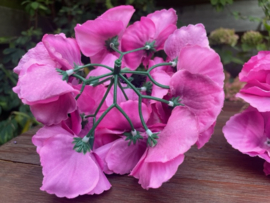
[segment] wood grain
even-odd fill
[[[31,137],[37,129],[35,129],[20,136],[0,147],[0,193],[1,197],[0,202],[8,203],[55,202],[74,202],[78,203],[89,202],[185,202],[219,202],[223,203],[232,202],[261,202],[265,203],[270,202],[269,197],[270,179],[263,174],[263,160],[258,158],[253,158],[243,154],[232,148],[226,141],[221,130],[227,120],[242,108],[243,104],[226,103],[223,110],[218,118],[214,135],[208,143],[199,151],[195,146],[187,153],[183,164],[179,166],[178,170],[174,177],[168,182],[163,184],[161,188],[157,189],[143,190],[134,178],[129,176],[109,175],[108,178],[112,185],[112,189],[101,194],[92,196],[86,195],[70,200],[65,198],[57,198],[56,196],[48,194],[39,190],[42,183],[42,169],[39,165],[39,158],[35,151],[35,147],[31,144]],[[12,143],[16,140],[17,144]]]

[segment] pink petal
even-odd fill
[[[164,45],[169,36],[177,29],[177,26],[175,25],[169,25],[169,26],[165,28],[167,29],[165,29],[155,38],[156,40],[155,44],[156,46],[156,50],[162,50],[164,49]]]
[[[148,150],[147,150],[139,162],[132,171],[130,175],[134,176],[135,178],[139,179],[139,184],[141,184],[142,188],[147,189],[152,188],[156,188],[160,187],[163,183],[167,181],[177,172],[178,166],[182,163],[184,159],[184,155],[180,155],[175,158],[174,159],[164,163],[158,162],[145,162],[144,160],[147,156],[147,154]]]
[[[145,17],[142,17],[141,20],[136,22],[132,25],[127,28],[123,35],[121,43],[122,50],[123,52],[128,51],[135,49],[140,48],[145,46],[146,42],[151,42],[154,40],[155,34],[155,26],[152,20],[149,19]],[[124,58],[126,64],[131,70],[135,70],[140,64],[144,56],[146,56],[146,52],[144,50],[131,53],[125,55]]]
[[[57,134],[46,142],[46,143],[40,151],[41,163],[43,167],[43,176],[44,174],[43,184],[41,190],[48,192],[50,194],[54,194],[59,197],[63,197],[72,198],[88,193],[94,189],[97,185],[99,181],[99,175],[100,171],[99,166],[95,163],[93,155],[87,154],[79,153],[73,150],[73,137],[66,134]]]
[[[68,93],[77,92],[77,91],[73,89],[70,85],[63,81],[61,76],[54,67],[42,65],[42,66],[35,64],[28,68],[27,72],[19,78],[19,83],[18,83],[20,90],[18,96],[22,99],[24,103],[29,104],[35,104],[43,102],[50,102],[45,100]],[[55,98],[52,100],[56,100]]]
[[[76,111],[75,111],[71,113],[70,112],[70,117],[68,117],[68,119],[64,121],[62,121],[61,126],[72,134],[80,135],[79,134],[81,131],[82,126],[81,125],[82,119],[77,109]]]
[[[199,123],[200,127],[200,134],[206,130],[216,121],[217,117],[220,112],[223,105],[224,99],[224,95],[223,88],[218,86],[215,82],[213,82],[210,78],[200,74],[192,74],[185,70],[180,70],[174,74],[171,80],[170,87],[172,96],[175,97],[179,96],[181,100],[180,102],[186,106],[190,108],[190,109],[198,118]]]
[[[111,38],[119,35],[124,28],[124,27],[121,21],[113,21],[101,19],[98,19],[94,20],[90,20],[81,25],[79,24],[75,27],[75,31],[76,39],[80,48],[84,55],[91,57],[99,53],[99,52],[107,49],[105,46],[105,41]]]
[[[180,53],[179,58],[177,65],[177,70],[187,70],[192,73],[195,74],[201,74],[210,78],[215,82],[221,87],[223,87],[224,76],[222,63],[221,62],[219,55],[216,53],[211,49],[194,45],[196,46],[190,46],[184,47],[182,48]]]
[[[131,129],[130,125],[124,116],[120,113],[118,109],[114,108],[104,117],[104,119],[99,123],[99,127],[104,127],[108,128],[112,130],[118,130],[131,131]],[[126,112],[135,128],[139,128],[142,126],[138,110],[138,101],[133,101],[129,100],[125,102],[122,102],[119,106]],[[150,114],[149,110],[146,105],[142,102],[142,113],[145,121],[146,123],[148,119]]]
[[[209,44],[205,28],[204,28],[203,24],[197,24],[195,25],[191,25],[182,27],[179,29],[175,30],[173,34],[169,36],[164,45],[164,50],[171,60],[177,58],[181,50],[184,46],[191,45],[198,45],[204,47],[209,47]]]
[[[196,143],[196,144],[199,150],[201,148],[210,140],[211,136],[214,132],[214,130],[216,122],[214,122],[208,129],[203,132],[200,133],[198,140]]]
[[[24,74],[30,66],[36,63],[40,65],[47,65],[59,68],[60,67],[58,63],[53,60],[52,59],[49,54],[47,50],[42,42],[39,42],[35,47],[31,49],[23,56],[19,62],[18,67],[17,65],[14,69],[14,72],[18,74]]]
[[[70,113],[76,110],[76,103],[75,99],[72,94],[71,95],[70,93],[59,96],[58,100],[48,103],[42,103],[29,106],[33,114],[37,120],[45,125],[48,125],[57,124],[64,120],[68,119],[68,113]]]
[[[240,92],[236,94],[236,97],[238,97],[249,103],[250,105],[258,109],[258,111],[263,112],[270,111],[270,106],[268,105],[266,105],[270,102],[270,98],[268,97],[263,97],[255,95],[248,94],[242,93],[241,94],[241,90]]]
[[[248,109],[241,113],[234,115],[230,119],[223,128],[223,133],[229,144],[231,144],[233,148],[237,149],[243,153],[250,153],[248,152],[256,153],[257,155],[263,152],[262,146],[266,138],[264,131],[264,120],[262,116],[255,108],[249,107]]]
[[[147,18],[151,19],[154,23],[155,24],[156,32],[155,39],[157,39],[161,32],[162,32],[169,27],[167,26],[174,25],[176,25],[178,17],[177,18],[176,11],[172,8],[168,10],[164,9],[157,11],[148,15],[147,14]],[[175,27],[176,30],[176,26]]]
[[[45,34],[42,40],[42,41],[47,49],[51,57],[61,64],[64,68],[65,70],[68,69],[73,69],[74,65],[74,63],[78,65],[82,65],[81,60],[81,55],[80,50],[75,39],[71,38],[66,38],[65,34],[61,33],[62,34],[54,35]]]
[[[149,149],[148,154],[144,161],[145,162],[160,162],[165,163],[175,158],[189,150],[192,145],[196,143],[199,135],[199,127],[195,115],[189,111],[188,107],[175,107],[173,110],[171,115],[164,129],[158,134],[159,138],[156,146]]]
[[[134,6],[126,5],[123,5],[119,6],[112,8],[108,10],[100,16],[99,15],[98,19],[103,19],[113,21],[122,21],[123,25],[123,28],[126,28],[130,20],[130,19],[135,11],[136,10],[132,7]]]
[[[107,164],[109,169],[115,173],[123,175],[124,174],[130,173],[131,171],[138,162],[145,151],[147,146],[146,141],[139,141],[135,144],[130,144],[132,145],[128,146],[128,141],[125,140],[125,136],[115,141],[114,142],[110,149],[107,153],[105,160]]]

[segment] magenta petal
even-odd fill
[[[211,136],[214,132],[214,130],[216,122],[213,122],[215,123],[208,128],[208,129],[203,132],[200,133],[198,140],[196,143],[196,144],[199,150],[201,148],[210,140]]]
[[[241,91],[235,95],[238,97],[249,103],[252,106],[258,109],[258,111],[263,112],[270,111],[270,106],[268,105],[266,105],[270,103],[270,97],[263,97],[255,95],[249,94],[241,93]]]
[[[121,21],[113,21],[101,19],[97,19],[95,20],[90,20],[81,25],[79,24],[75,27],[75,31],[76,39],[80,48],[84,55],[91,57],[97,54],[101,51],[106,49],[105,45],[105,41],[113,37],[118,36],[118,35],[123,29],[123,25]]]
[[[198,117],[200,128],[200,133],[206,130],[216,121],[217,117],[220,112],[223,105],[224,99],[224,95],[223,88],[219,86],[214,82],[210,78],[200,74],[192,74],[185,70],[180,70],[173,75],[170,85],[171,91],[173,97],[179,96],[181,100],[180,102],[184,104],[185,106],[189,107],[192,112]]]
[[[40,65],[48,65],[56,68],[57,67],[59,68],[60,66],[53,60],[51,58],[47,50],[42,42],[39,42],[35,47],[29,50],[28,51],[20,60],[18,66],[14,68],[14,72],[18,74],[24,74],[30,66],[36,63]]]
[[[72,198],[85,194],[93,190],[97,185],[99,181],[99,166],[95,162],[93,157],[89,154],[85,154],[76,152],[73,148],[73,137],[65,134],[58,134],[53,137],[47,141],[40,151],[41,163],[43,167],[43,176],[44,174],[43,184],[41,190],[48,192],[50,194],[54,194],[59,197],[63,197]]]
[[[168,28],[168,26],[173,25],[176,25],[177,19],[176,11],[172,8],[168,10],[164,9],[163,9],[159,11],[155,11],[155,12],[148,15],[147,14],[147,18],[151,19],[154,23],[155,24],[156,32],[155,38],[157,39],[159,37],[160,33],[164,31],[164,30]],[[175,30],[176,28],[176,26],[175,26]]]
[[[132,7],[134,6],[126,5],[121,5],[123,6],[118,6],[110,9],[108,10],[100,16],[98,18],[114,21],[122,21],[124,29],[125,28],[126,28],[130,20],[130,19],[135,11],[136,10]]]
[[[177,58],[181,50],[184,46],[191,45],[198,45],[204,47],[209,47],[209,44],[205,28],[204,28],[203,24],[197,24],[195,25],[191,25],[182,27],[179,29],[175,30],[173,34],[169,36],[164,45],[164,50],[171,60]]]
[[[108,128],[112,130],[118,130],[131,131],[131,128],[129,123],[124,116],[120,113],[118,109],[114,108],[104,117],[104,119],[100,122],[99,127],[103,127]],[[129,100],[125,102],[122,102],[119,106],[126,112],[135,128],[139,128],[142,126],[138,110],[138,101],[133,101]],[[149,110],[146,105],[142,102],[142,113],[145,121],[146,123],[148,119],[150,114]]]
[[[264,170],[265,175],[270,175],[270,163],[269,163],[265,161],[263,166],[264,166],[263,172]]]
[[[136,22],[132,25],[128,27],[123,35],[121,43],[122,51],[129,51],[135,49],[140,48],[145,46],[146,42],[151,42],[154,40],[155,32],[155,26],[152,20],[148,19],[149,18],[142,17],[141,20]],[[126,64],[131,70],[135,70],[140,64],[141,63],[144,56],[146,56],[146,52],[144,50],[126,54],[124,57]]]
[[[54,35],[45,34],[42,40],[42,41],[47,49],[51,57],[55,59],[58,62],[65,68],[63,69],[73,69],[74,65],[74,63],[78,65],[82,65],[81,61],[81,57],[80,50],[75,39],[71,38],[66,38],[65,34],[61,33],[62,34]]]
[[[58,100],[48,103],[31,105],[30,108],[33,114],[37,120],[38,121],[46,125],[58,124],[62,121],[67,119],[68,117],[68,113],[70,113],[76,110],[76,102],[74,97],[70,93],[68,94],[60,95]]]
[[[147,189],[152,188],[156,188],[160,187],[163,183],[167,181],[177,172],[178,166],[182,163],[184,159],[184,155],[180,155],[173,159],[165,163],[157,162],[145,162],[144,160],[147,156],[147,154],[148,150],[147,150],[139,162],[132,171],[130,175],[135,177],[135,178],[139,179],[139,184],[141,184],[142,188]]]
[[[186,70],[194,74],[201,74],[210,78],[215,82],[221,87],[223,87],[224,76],[222,63],[221,62],[219,55],[216,53],[211,49],[203,47],[198,46],[194,45],[196,46],[189,46],[182,48],[181,52],[180,53],[177,65],[177,70]]]
[[[158,136],[159,136],[158,142],[156,146],[152,148],[150,148],[147,156],[144,162],[160,162],[165,163],[173,159],[189,150],[192,145],[197,141],[199,134],[199,128],[196,117],[187,107],[175,107],[173,110],[171,115],[165,127]]]
[[[259,154],[263,151],[262,147],[267,138],[264,132],[264,120],[262,116],[256,109],[250,107],[242,113],[237,114],[230,118],[230,119],[223,128],[223,132],[225,137],[230,144],[236,149],[237,149],[243,153],[248,153],[250,152]]]
[[[147,146],[145,140],[143,141],[139,141],[135,144],[130,144],[132,145],[128,146],[128,141],[126,141],[124,137],[114,141],[114,142],[107,154],[105,160],[107,164],[109,169],[118,174],[126,174],[131,172],[131,171],[138,162],[145,151]]]

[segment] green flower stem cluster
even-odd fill
[[[83,116],[84,119],[89,117],[93,117],[93,126],[91,129],[83,139],[79,138],[74,139],[74,150],[85,153],[93,149],[94,137],[94,133],[96,128],[105,116],[109,113],[111,109],[116,108],[125,118],[128,122],[131,128],[131,132],[124,133],[126,140],[129,140],[129,144],[133,143],[135,145],[136,141],[143,138],[140,134],[135,128],[131,120],[124,110],[117,104],[117,87],[119,87],[127,101],[129,99],[124,90],[125,88],[130,88],[137,94],[139,99],[138,103],[138,107],[140,119],[143,127],[145,131],[148,136],[147,142],[149,146],[156,146],[158,137],[156,133],[152,133],[148,127],[143,117],[142,108],[142,99],[149,99],[154,100],[165,103],[172,107],[183,105],[179,103],[179,98],[174,98],[170,101],[156,97],[151,96],[142,94],[139,89],[134,86],[129,79],[124,76],[127,73],[143,75],[147,76],[151,82],[160,87],[163,88],[169,89],[169,86],[163,85],[154,80],[150,74],[150,72],[155,68],[166,65],[175,66],[176,62],[159,63],[151,67],[146,71],[131,71],[127,68],[121,69],[121,61],[124,55],[133,52],[143,50],[153,50],[153,44],[146,44],[144,47],[129,51],[123,52],[114,47],[114,46],[111,42],[110,47],[121,55],[117,61],[116,59],[114,68],[105,65],[99,64],[88,64],[81,66],[75,65],[74,70],[63,71],[58,69],[57,71],[63,76],[63,80],[67,81],[70,76],[72,76],[78,79],[82,82],[82,86],[80,92],[76,97],[77,100],[83,92],[86,85],[96,86],[102,84],[110,79],[110,83],[101,101],[94,114],[88,115]],[[112,72],[105,74],[87,79],[84,78],[77,73],[82,69],[88,67],[93,67],[97,66],[105,68]],[[106,109],[97,120],[96,117],[100,109],[108,95],[113,85],[114,85],[113,94],[113,104]],[[149,81],[144,89],[149,92],[153,88]],[[127,86],[123,87],[119,79],[125,82]]]

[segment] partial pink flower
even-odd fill
[[[270,51],[260,51],[257,55],[252,57],[248,62],[244,64],[242,71],[239,74],[239,78],[241,82],[246,82],[246,84],[240,91],[236,96],[242,99],[247,102],[252,106],[256,108],[262,112],[270,111],[269,105],[267,105],[270,101],[270,67],[269,69],[270,63]]]
[[[91,58],[91,63],[100,63],[109,53],[113,53],[113,54],[118,56],[119,55],[109,47],[111,39],[116,38],[116,43],[120,43],[123,33],[128,25],[129,21],[135,10],[132,6],[118,6],[107,11],[101,16],[94,20],[90,20],[81,25],[79,23],[75,28],[75,33],[78,44],[83,54]],[[113,58],[110,59],[113,60]]]
[[[223,133],[229,144],[234,148],[245,154],[252,156],[258,156],[263,159],[269,162],[270,160],[270,126],[270,113],[268,112],[263,113],[254,108],[250,106],[250,107],[241,113],[234,115],[230,119],[223,128]]]
[[[183,162],[184,158],[184,153],[188,151],[193,144],[197,141],[199,134],[199,128],[196,116],[186,107],[175,107],[172,112],[167,124],[163,130],[158,134],[159,137],[157,145],[154,147],[148,147],[144,154],[132,171],[130,175],[134,176],[135,178],[139,179],[139,182],[144,189],[157,188],[161,186],[165,182],[169,180],[176,172],[179,165]],[[185,126],[189,126],[188,128]]]
[[[157,51],[163,49],[164,43],[168,36],[176,29],[176,25],[177,17],[175,10],[171,9],[167,10],[163,9],[164,10],[153,12],[155,13],[150,14],[146,17],[142,17],[141,20],[128,27],[123,35],[121,45],[123,51],[127,51],[135,49],[144,47],[148,43],[154,43],[154,47]],[[126,64],[131,70],[135,70],[140,64],[144,58],[149,59],[153,54],[146,51],[145,49],[141,51],[133,52],[125,55],[124,58]]]
[[[37,147],[43,169],[42,171],[44,176],[41,190],[48,192],[50,194],[54,194],[59,197],[75,198],[80,195],[87,194],[99,194],[106,190],[110,189],[111,186],[101,169],[94,153],[92,152],[85,154],[76,152],[73,148],[73,144],[72,143],[74,136],[59,126],[53,126],[51,127],[44,127],[37,132],[33,138],[33,142]]]

